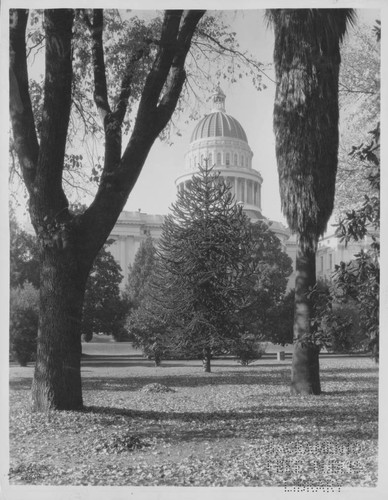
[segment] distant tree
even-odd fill
[[[26,282],[31,283],[35,288],[39,288],[39,256],[37,240],[36,236],[28,233],[19,226],[15,216],[11,209],[10,218],[10,287],[22,286]]]
[[[359,309],[360,319],[360,326],[369,339],[369,346],[377,362],[379,355],[379,317],[380,285],[380,240],[379,235],[380,223],[380,124],[371,133],[371,140],[367,143],[353,148],[351,154],[357,156],[363,163],[367,173],[365,177],[370,187],[369,195],[364,195],[363,203],[358,209],[348,212],[344,218],[340,220],[337,229],[337,236],[346,243],[350,241],[357,241],[369,238],[372,243],[367,250],[361,250],[354,259],[337,267],[333,279],[335,288],[334,293],[339,300],[345,301],[351,299],[356,302]]]
[[[287,309],[288,317],[285,317],[285,305],[288,277],[292,272],[292,261],[282,249],[279,239],[271,230],[269,225],[262,220],[251,224],[252,237],[254,246],[252,257],[255,267],[255,281],[247,283],[246,294],[250,289],[251,297],[250,306],[240,313],[246,334],[242,347],[243,351],[251,343],[254,349],[258,342],[263,341],[275,342],[293,320],[293,307]],[[242,350],[238,345],[239,339],[236,346],[237,351]]]
[[[108,240],[95,259],[92,270],[87,281],[81,328],[81,332],[85,341],[89,341],[93,338],[93,333],[102,333],[108,335],[112,335],[116,340],[120,340],[125,337],[124,328],[124,323],[126,311],[126,307],[121,295],[119,286],[123,278],[120,266],[109,251],[108,248],[112,241]]]
[[[266,322],[265,326],[266,330],[266,334],[265,339],[273,343],[282,345],[291,344],[293,343],[293,330],[295,301],[295,293],[293,289],[284,294],[278,302],[267,310],[266,315]]]
[[[26,366],[29,361],[35,359],[37,342],[39,303],[39,292],[31,283],[25,282],[23,284],[10,289],[10,328],[9,332],[10,340],[10,355],[17,360],[21,366]]]
[[[133,264],[129,268],[128,282],[125,288],[125,294],[126,298],[130,303],[131,307],[138,308],[145,295],[145,289],[155,267],[156,251],[153,240],[150,234],[147,234],[146,239],[142,241],[138,250],[136,253]]]
[[[149,358],[153,358],[156,366],[159,366],[162,360],[165,356],[167,352],[174,352],[174,346],[171,345],[169,334],[169,324],[165,313],[158,303],[152,300],[147,292],[137,308],[133,310],[127,318],[125,326],[128,333],[133,339],[135,347],[141,348],[144,354]]]
[[[339,78],[339,100],[341,112],[338,170],[337,174],[334,212],[337,222],[345,212],[359,207],[361,195],[369,193],[369,184],[364,174],[364,163],[355,155],[348,154],[354,144],[360,144],[368,141],[368,133],[375,127],[380,111],[380,34],[381,28],[378,20],[373,27],[359,23],[351,30],[343,45],[341,52],[342,61]]]

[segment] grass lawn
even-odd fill
[[[279,362],[273,359],[262,359],[247,367],[240,367],[234,360],[215,360],[212,365],[212,374],[202,373],[200,361],[167,361],[159,368],[129,351],[110,355],[90,344],[89,355],[84,358],[82,370],[85,412],[54,412],[42,415],[29,413],[30,391],[33,367],[21,368],[15,365],[10,367],[10,484],[59,485],[206,486],[377,486],[378,399],[378,368],[369,358],[343,357],[321,357],[321,380],[324,393],[318,397],[298,397],[289,395],[290,360]],[[171,392],[148,392],[143,389],[154,382],[170,387]]]

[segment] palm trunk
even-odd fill
[[[88,272],[80,268],[75,257],[74,251],[67,251],[50,248],[44,250],[41,266],[40,295],[40,310],[37,358],[32,389],[32,407],[34,411],[63,410],[79,410],[83,407],[80,366],[81,358],[81,334],[80,329],[85,288]]]
[[[203,371],[207,373],[210,373],[211,371],[211,354],[209,346],[203,349]]]
[[[315,256],[315,251],[311,250],[302,250],[300,247],[297,259],[296,266],[295,301],[294,328],[294,351],[292,360],[291,391],[294,394],[310,394],[319,395],[321,392],[319,370],[319,347],[312,342],[311,335],[311,327],[312,305],[309,294],[316,281]]]

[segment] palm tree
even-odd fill
[[[318,239],[325,232],[328,220],[333,210],[339,139],[338,130],[339,111],[338,102],[338,81],[340,62],[340,44],[346,32],[348,24],[355,20],[355,12],[351,9],[272,9],[267,11],[267,17],[275,32],[274,58],[277,84],[274,109],[274,130],[276,138],[276,150],[282,207],[290,228],[298,236],[298,251],[296,267],[294,332],[294,352],[292,366],[291,389],[294,394],[320,394],[319,361],[319,348],[313,338],[311,326],[312,305],[308,295],[316,281],[315,258]]]

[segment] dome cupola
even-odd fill
[[[185,174],[179,176],[176,182],[178,189],[183,189],[189,185],[191,177],[198,169],[198,165],[207,161],[215,170],[220,172],[225,181],[230,185],[232,193],[235,197],[236,202],[243,204],[244,209],[251,219],[261,219],[261,187],[263,179],[258,171],[252,168],[252,160],[253,154],[248,142],[246,133],[238,120],[225,112],[225,104],[226,96],[218,84],[212,96],[212,107],[211,112],[202,118],[197,124],[192,132],[189,149],[185,156]]]
[[[212,96],[213,102],[213,107],[211,113],[202,118],[195,127],[191,136],[191,143],[195,141],[212,137],[228,137],[240,140],[247,143],[247,137],[243,128],[237,119],[229,115],[225,111],[225,104],[226,96],[218,85],[215,92]]]

